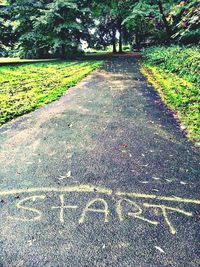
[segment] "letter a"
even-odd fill
[[[108,206],[107,202],[104,199],[98,198],[91,200],[86,206],[83,211],[79,220],[79,224],[82,224],[84,222],[87,212],[103,213],[104,215],[104,222],[108,222],[109,209]],[[90,207],[94,204],[99,202],[103,204],[104,206],[104,208],[100,209]]]

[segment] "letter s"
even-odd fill
[[[37,199],[43,200],[47,197],[43,195],[39,195],[41,196],[35,196],[27,197],[23,199],[18,202],[17,202],[16,206],[19,210],[20,209],[32,212],[38,215],[36,215],[36,216],[30,219],[28,218],[22,218],[10,216],[6,217],[9,219],[17,220],[27,222],[35,221],[39,221],[42,217],[42,212],[35,208],[27,207],[24,203],[30,200],[35,201]]]

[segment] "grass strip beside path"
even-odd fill
[[[200,100],[200,89],[198,85],[190,82],[168,71],[162,69],[162,68],[143,63],[143,65],[141,69],[142,73],[146,76],[148,80],[154,87],[158,92],[165,104],[166,104],[174,111],[175,111],[178,117],[182,124],[182,128],[185,128],[189,139],[195,142],[195,146],[200,146],[200,114],[199,110],[200,104],[199,106]]]
[[[53,101],[59,98],[69,87],[73,86],[93,70],[101,66],[105,62],[101,61],[60,61],[48,63],[38,63],[25,65],[7,66],[0,66],[0,125],[1,125],[10,120]]]

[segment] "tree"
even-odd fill
[[[94,12],[95,16],[103,22],[104,20],[104,26],[105,24],[108,30],[109,28],[109,36],[112,36],[110,45],[111,43],[113,47],[113,52],[116,53],[117,51],[117,47],[116,49],[117,44],[117,40],[116,35],[118,31],[119,37],[119,53],[123,52],[123,34],[126,30],[122,22],[126,18],[127,14],[128,8],[133,1],[134,0],[123,0],[125,1],[119,0],[111,0],[103,1],[95,0],[96,5],[94,5]],[[105,31],[102,31],[102,34],[106,33],[107,35],[107,31],[103,30]]]
[[[1,10],[0,19],[0,45],[1,49],[6,47],[12,48],[17,46],[23,57],[30,58],[67,57],[75,55],[79,53],[82,41],[86,41],[90,47],[104,48],[109,45],[112,45],[114,54],[117,52],[117,44],[119,41],[119,53],[123,52],[123,43],[135,44],[139,48],[141,44],[148,42],[153,43],[170,43],[173,41],[177,41],[181,43],[199,43],[199,37],[200,5],[198,0],[185,1],[173,0],[98,0],[91,1],[87,0],[4,0],[4,4],[0,6]]]
[[[66,0],[10,0],[10,4],[12,8],[13,15],[18,22],[18,26],[16,29],[20,36],[19,40],[20,46],[24,52],[23,55],[25,57],[44,58],[52,56],[58,56],[64,58],[75,53],[77,53],[81,38],[87,35],[84,28],[87,24],[84,24],[88,19],[89,8],[87,7],[88,1]]]
[[[171,39],[172,33],[172,32],[171,28],[167,19],[167,16],[164,10],[164,6],[162,5],[164,5],[162,0],[158,0],[156,1],[161,15],[162,16],[162,20],[165,27],[168,39],[169,44]],[[169,3],[174,1],[168,1]]]
[[[131,4],[136,1],[125,0],[123,1],[121,0],[117,1],[113,0],[112,2],[111,0],[111,13],[112,15],[115,19],[117,24],[117,28],[119,35],[119,53],[122,53],[123,51],[123,34],[125,30],[125,26],[123,24],[124,18],[125,20],[129,13],[129,9],[130,5]]]
[[[46,35],[48,39],[48,43],[49,43],[53,53],[54,54],[64,58],[67,54],[68,51],[73,52],[73,49],[77,49],[78,44],[79,40],[79,32],[81,29],[80,23],[78,15],[78,8],[76,3],[71,1],[66,1],[56,0],[46,6],[46,9],[43,9],[41,13],[42,13],[37,20],[34,25],[35,29],[41,30],[44,32],[46,29]]]
[[[117,51],[116,47],[117,39],[116,40],[117,25],[115,17],[112,14],[111,9],[111,5],[112,1],[108,1],[102,0],[103,1],[95,0],[93,3],[92,9],[93,13],[94,19],[96,22],[96,37],[100,37],[98,41],[97,40],[98,45],[103,45],[104,47],[105,41],[108,45],[112,44],[113,48],[113,53],[116,53]]]
[[[196,44],[200,42],[200,2],[195,0],[190,1],[186,0],[188,1],[182,1],[177,5],[174,6],[169,15],[169,19],[170,19],[174,29],[174,34],[172,37],[179,42],[187,44],[192,43],[196,43]]]
[[[45,6],[48,2],[48,0],[44,1],[36,0],[8,0],[10,8],[10,12],[13,20],[16,24],[15,29],[15,33],[18,37],[17,41],[19,45],[19,48],[22,52],[21,56],[27,58],[43,58],[48,57],[48,52],[49,48],[48,41],[45,34],[40,31],[36,31],[34,27],[34,23],[36,22],[38,17],[41,15],[41,11]]]
[[[92,33],[90,35],[91,37],[88,43],[89,47],[92,47],[98,49],[104,49],[105,51],[106,47],[107,47],[112,44],[113,40],[112,41],[113,36],[112,29],[113,31],[113,27],[112,23],[113,23],[109,16],[105,16],[103,17],[99,17],[98,21],[95,22],[97,23],[93,25]],[[116,46],[115,49],[116,51]]]
[[[129,27],[133,26],[135,29],[135,38],[138,45],[142,41],[143,37],[155,36],[158,40],[160,33],[163,40],[162,41],[169,43],[171,42],[172,28],[168,20],[167,14],[168,15],[173,5],[174,1],[170,0],[139,0],[134,3],[130,8],[129,14],[123,23]],[[163,26],[165,29],[165,36],[163,35],[162,30]]]
[[[15,41],[15,37],[16,36],[12,35],[13,28],[10,22],[11,16],[10,18],[9,9],[9,5],[8,7],[6,3],[5,0],[3,4],[0,4],[0,55],[4,55],[3,56],[7,55],[7,49],[11,49],[14,45]]]

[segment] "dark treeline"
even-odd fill
[[[114,53],[123,51],[123,45],[129,45],[134,48],[138,48],[146,44],[164,44],[177,43],[184,44],[199,43],[200,33],[199,27],[200,21],[200,2],[196,0],[175,1],[169,0],[95,0],[91,1],[85,0],[5,0],[0,2],[0,55],[5,56],[15,54],[25,58],[38,58],[61,57],[73,56],[80,52],[81,48],[81,44],[84,40],[90,48],[103,49],[112,44]]]

